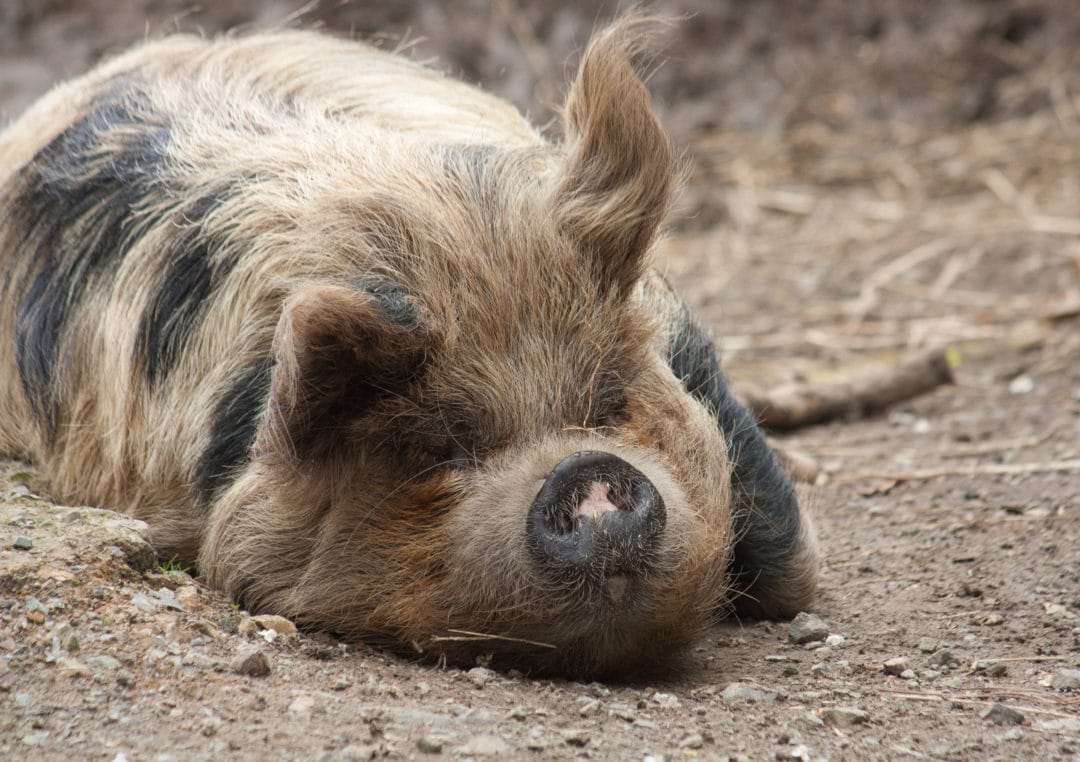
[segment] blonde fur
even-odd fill
[[[647,35],[648,22],[631,18],[593,39],[567,99],[565,141],[550,144],[506,103],[393,54],[303,31],[208,40],[180,36],[147,43],[54,90],[0,136],[0,265],[6,274],[0,309],[0,336],[16,336],[25,290],[43,263],[20,252],[40,233],[16,213],[40,156],[119,88],[133,90],[124,114],[135,126],[103,125],[101,153],[128,151],[151,126],[162,133],[161,190],[136,200],[123,219],[124,255],[91,275],[58,334],[49,427],[32,400],[13,342],[0,342],[0,449],[42,463],[59,499],[117,507],[150,522],[159,553],[196,563],[205,579],[255,609],[278,612],[304,623],[466,659],[493,648],[540,669],[599,675],[625,669],[631,660],[658,660],[689,641],[731,595],[727,573],[731,550],[730,469],[723,438],[708,410],[685,392],[663,359],[669,310],[644,272],[676,182],[672,148],[629,61]],[[541,574],[523,551],[523,515],[545,476],[567,454],[590,448],[614,452],[648,476],[665,497],[669,518],[658,563],[623,609],[578,597]],[[167,263],[160,256],[182,235],[214,243],[203,265],[219,273],[176,357],[158,372],[138,349]],[[200,498],[198,469],[214,443],[223,394],[270,362],[269,398],[258,414],[251,453],[209,501]],[[450,641],[455,630],[487,632],[555,647]],[[469,470],[448,470],[431,454],[453,444],[475,461]],[[73,167],[71,183],[109,169]],[[393,284],[393,294],[371,291],[370,283]],[[195,220],[191,203],[210,198]],[[813,585],[789,603],[803,604]],[[812,552],[799,567],[814,568]]]

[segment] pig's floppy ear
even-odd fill
[[[647,46],[656,21],[630,17],[603,32],[590,43],[568,95],[564,110],[568,158],[567,171],[555,198],[555,215],[562,229],[594,264],[599,281],[625,293],[638,279],[645,268],[645,256],[666,214],[677,174],[670,141],[652,109],[650,96],[631,65],[631,58]]]
[[[398,392],[420,369],[427,337],[416,306],[399,290],[381,285],[358,286],[316,285],[302,289],[286,301],[274,336],[273,349],[275,359],[267,418],[260,434],[260,448],[303,459],[325,455],[339,438],[340,430],[365,412],[382,395]]]

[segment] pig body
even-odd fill
[[[203,578],[252,609],[282,614],[306,625],[465,662],[482,653],[539,672],[605,676],[665,661],[719,612],[785,617],[807,605],[817,572],[809,525],[754,422],[729,393],[707,334],[648,263],[675,181],[671,147],[629,62],[648,26],[630,19],[595,38],[567,97],[564,141],[548,143],[508,104],[392,54],[306,32],[284,32],[210,41],[180,36],[146,44],[51,92],[0,135],[0,450],[41,463],[58,499],[118,508],[149,522],[158,553],[195,565]]]

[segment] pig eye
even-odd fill
[[[464,443],[454,437],[448,437],[445,441],[438,446],[430,449],[431,453],[441,466],[462,470],[472,469],[476,467],[477,458],[475,454],[467,449]]]

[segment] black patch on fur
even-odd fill
[[[218,241],[203,230],[201,221],[222,199],[215,195],[197,201],[180,215],[182,226],[162,256],[166,269],[149,300],[141,318],[134,351],[151,386],[161,385],[182,355],[187,341],[199,322],[203,312],[218,286],[235,266],[235,258],[217,255]]]
[[[209,440],[195,468],[193,479],[200,503],[205,506],[230,485],[247,461],[256,437],[258,422],[269,395],[273,361],[269,356],[245,370],[223,392],[214,409]]]
[[[411,300],[408,291],[397,285],[389,282],[369,279],[363,279],[355,284],[355,287],[373,295],[378,300],[380,309],[392,323],[411,332],[419,331],[422,327],[421,315]]]
[[[57,423],[59,388],[65,377],[64,337],[70,318],[87,291],[95,287],[124,256],[131,243],[144,231],[134,211],[157,191],[170,138],[169,123],[150,109],[147,97],[129,82],[121,82],[92,105],[85,116],[65,129],[16,174],[4,190],[11,229],[23,231],[14,241],[13,261],[27,261],[30,265],[22,281],[5,289],[6,298],[18,299],[15,333],[15,355],[24,392],[50,443],[55,439]]]
[[[791,576],[799,572],[790,565],[800,548],[801,520],[794,488],[766,441],[753,416],[733,395],[721,371],[719,362],[709,335],[684,305],[669,352],[669,365],[686,390],[713,412],[727,443],[732,464],[733,522],[735,541],[732,570],[733,580],[737,590],[742,593],[734,602],[736,612],[743,615],[760,616],[774,614],[770,594],[780,591]]]

